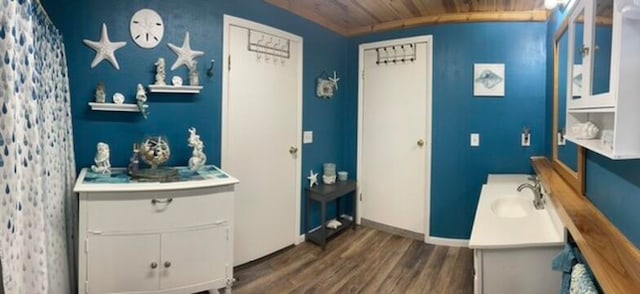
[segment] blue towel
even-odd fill
[[[592,278],[588,272],[584,264],[579,263],[574,266],[571,276],[570,294],[595,294],[599,293],[595,286]]]
[[[552,264],[552,269],[556,271],[562,271],[562,277],[561,294],[570,294],[571,278],[571,272],[573,266],[577,261],[573,248],[568,244],[566,244],[563,250],[553,259]]]

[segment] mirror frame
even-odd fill
[[[574,171],[561,161],[558,156],[558,125],[559,111],[567,111],[559,109],[559,79],[568,77],[559,77],[559,42],[564,33],[568,33],[568,28],[571,17],[567,17],[560,26],[554,35],[553,42],[553,106],[552,159],[552,165],[555,171],[580,195],[584,195],[585,183],[585,160],[586,152],[583,147],[578,146],[577,157],[577,171]],[[569,16],[573,11],[567,11]]]

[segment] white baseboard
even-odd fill
[[[448,238],[432,237],[430,236],[426,238],[425,243],[436,245],[455,247],[468,247],[469,243],[469,239],[456,239]]]

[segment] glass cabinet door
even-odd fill
[[[587,81],[584,69],[589,68],[584,63],[587,59],[588,49],[585,45],[585,8],[584,1],[579,1],[575,10],[571,17],[569,25],[569,38],[567,78],[567,107],[572,108],[581,107],[584,103],[583,95],[587,93],[583,90]]]
[[[613,0],[596,0],[595,7],[594,36],[593,53],[592,55],[593,61],[592,81],[591,86],[592,88],[591,93],[594,95],[609,93],[610,89],[611,59],[612,41],[613,5]]]

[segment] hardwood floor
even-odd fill
[[[356,231],[348,230],[329,242],[324,253],[319,247],[307,242],[254,262],[236,268],[234,276],[238,279],[233,288],[233,293],[473,293],[473,254],[470,249],[429,245],[417,240],[410,239],[360,226]]]

